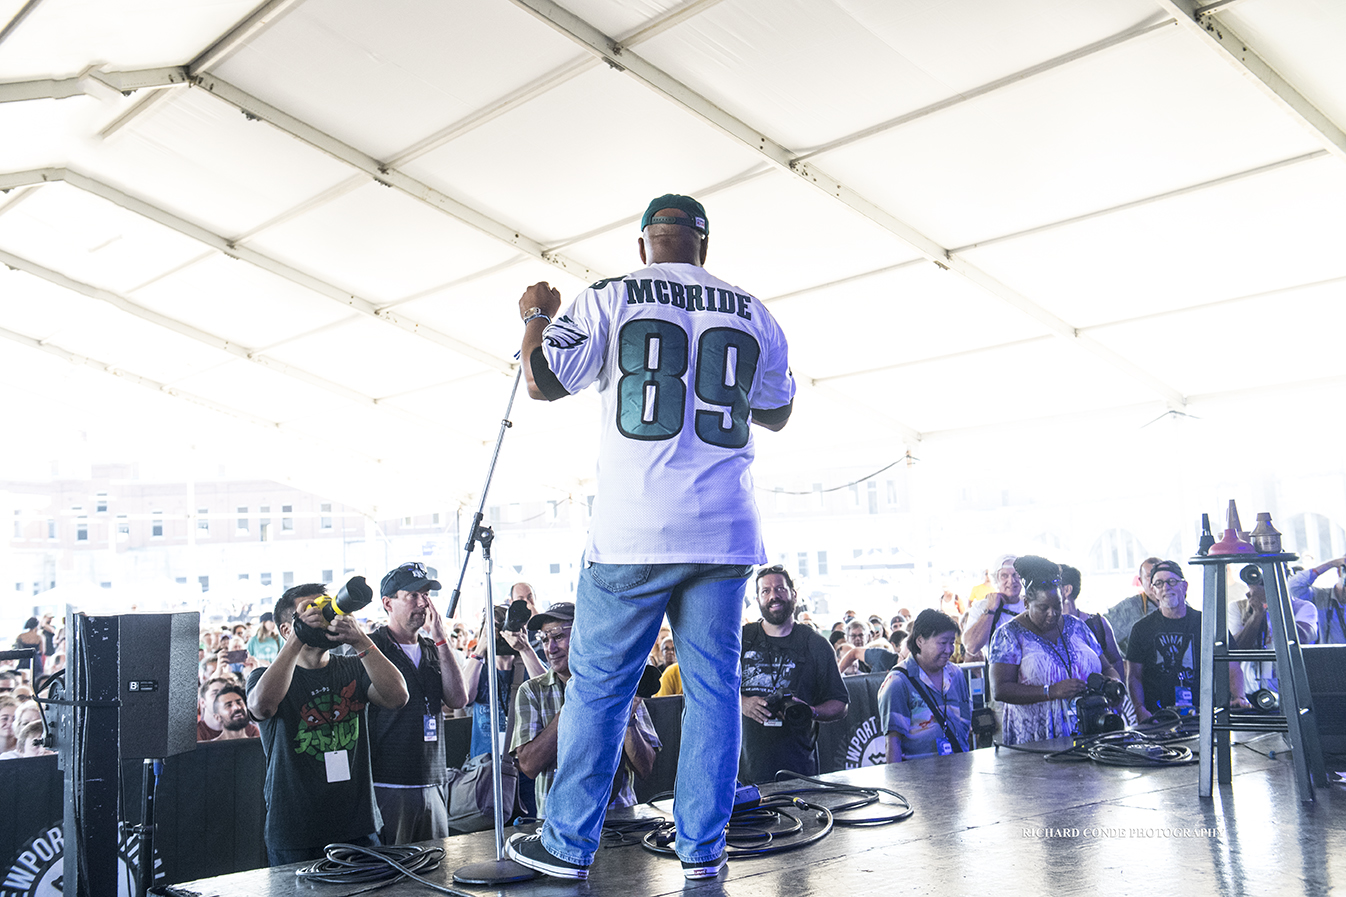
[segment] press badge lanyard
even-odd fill
[[[929,707],[933,716],[944,732],[955,752],[964,752],[964,748],[949,722],[945,713],[941,711],[940,704],[936,701],[926,685],[919,680],[919,676],[913,677],[904,666],[899,666],[895,668],[904,675],[918,691]],[[947,709],[947,693],[942,693],[944,708]]]

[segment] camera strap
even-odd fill
[[[905,667],[899,665],[896,669],[903,674],[917,691],[930,709],[933,716],[944,732],[955,752],[964,752],[965,750],[959,738],[941,709],[940,704],[927,686],[921,682],[919,676],[912,676]]]

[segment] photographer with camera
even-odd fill
[[[844,718],[848,707],[848,695],[828,641],[809,627],[794,624],[796,594],[789,573],[779,564],[757,571],[757,602],[763,619],[742,627],[742,680],[740,701],[743,727],[739,779],[745,783],[771,782],[780,769],[816,776],[819,769],[815,749],[817,723]]]
[[[1109,690],[1113,707],[1120,703],[1123,695],[1118,674],[1102,656],[1104,651],[1083,621],[1062,612],[1060,567],[1043,557],[1025,556],[1015,559],[1014,569],[1023,581],[1026,609],[996,631],[990,646],[991,675],[996,700],[1005,704],[1001,744],[1012,745],[1076,734],[1077,698],[1088,693],[1090,676],[1100,673],[1107,679],[1119,682]]]
[[[350,614],[369,602],[372,592],[361,577],[354,577],[333,602],[323,584],[304,584],[285,591],[273,610],[284,644],[273,665],[253,672],[247,683],[247,705],[252,716],[259,721],[266,767],[264,791],[267,809],[264,837],[271,866],[308,861],[322,857],[326,843],[338,842],[377,847],[380,816],[374,797],[366,707],[371,703],[392,711],[408,702],[407,686],[396,667],[379,651]],[[355,648],[355,656],[338,656],[330,650],[344,643]],[[361,593],[353,602],[344,599],[357,591]]]
[[[515,663],[521,658],[529,678],[541,675],[546,669],[529,642],[524,626],[530,615],[524,599],[515,599],[509,608],[498,606],[494,607],[496,638],[496,672],[500,705],[500,735],[504,734],[508,714],[509,696],[513,684]],[[483,675],[487,657],[487,646],[484,641],[485,625],[484,620],[463,669],[463,677],[466,694],[472,695],[471,708],[473,722],[469,756],[474,757],[491,751],[490,724],[489,679]]]

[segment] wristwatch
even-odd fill
[[[538,307],[533,307],[528,309],[524,312],[523,319],[524,324],[526,325],[536,318],[545,318],[550,324],[551,318],[547,315]]]

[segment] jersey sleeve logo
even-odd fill
[[[573,349],[580,346],[590,338],[584,333],[566,316],[562,316],[546,328],[543,339],[548,346],[558,349]]]

